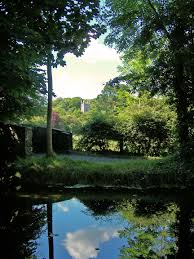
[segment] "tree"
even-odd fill
[[[166,122],[163,118],[158,116],[154,116],[154,113],[148,113],[144,112],[144,113],[137,114],[131,118],[128,122],[125,123],[125,129],[123,130],[125,138],[124,139],[130,152],[134,154],[150,156],[158,156],[169,151],[170,147],[169,143],[170,137],[170,132],[166,124]]]
[[[175,148],[176,137],[174,131],[176,119],[175,112],[173,111],[173,107],[168,104],[167,99],[161,96],[153,98],[148,92],[142,90],[138,97],[129,92],[130,86],[129,84],[123,85],[115,84],[111,86],[106,85],[100,95],[95,99],[91,105],[91,109],[89,112],[89,120],[93,122],[92,118],[100,118],[100,121],[94,120],[96,124],[100,124],[103,118],[109,118],[109,126],[107,127],[107,131],[105,139],[111,139],[111,132],[114,130],[115,134],[115,138],[112,139],[119,141],[120,145],[120,150],[130,152],[131,154],[148,155],[156,156],[172,152]],[[95,133],[97,139],[103,138],[104,134],[100,130],[100,125],[98,132],[94,129],[92,130],[93,138],[95,138]],[[86,137],[88,131],[84,127],[83,134]],[[86,142],[90,140],[86,138]]]
[[[30,111],[36,103],[37,100],[40,93],[46,94],[46,87],[44,77],[44,73],[41,69],[37,68],[37,63],[41,62],[42,56],[41,57],[42,49],[41,44],[37,44],[37,39],[39,35],[32,30],[33,25],[41,30],[42,23],[38,23],[37,7],[39,5],[28,1],[9,1],[3,0],[0,5],[0,29],[1,33],[0,46],[0,74],[1,80],[0,87],[0,91],[1,105],[0,103],[1,120],[7,120]],[[32,12],[33,8],[35,12]]]
[[[7,115],[6,111],[8,110],[8,115],[12,110],[13,114],[17,107],[20,112],[26,107],[28,107],[31,100],[32,95],[35,100],[39,92],[45,93],[46,88],[45,81],[45,73],[36,67],[44,64],[48,64],[49,86],[49,102],[52,98],[51,67],[59,65],[65,65],[63,58],[66,53],[71,52],[77,56],[81,55],[90,42],[91,38],[97,38],[100,33],[100,27],[97,23],[97,17],[99,10],[99,1],[84,1],[62,0],[56,2],[51,0],[46,1],[31,1],[25,0],[21,2],[20,0],[12,1],[3,0],[0,5],[0,16],[2,37],[0,41],[1,53],[0,63],[1,67],[0,75],[2,79],[0,88],[1,100],[1,110]],[[49,113],[51,113],[52,108],[49,104]],[[49,114],[47,118],[52,118]],[[52,149],[48,152],[52,154]]]
[[[49,1],[48,10],[42,14],[43,18],[48,18],[49,24],[50,34],[44,38],[45,45],[49,46],[49,49],[47,57],[47,65],[48,87],[48,100],[47,123],[47,156],[53,156],[52,143],[52,124],[51,120],[52,116],[52,93],[53,89],[52,84],[52,66],[65,65],[63,58],[66,53],[70,52],[76,55],[76,56],[80,56],[88,45],[91,39],[99,36],[100,28],[97,23],[91,20],[97,17],[99,10],[99,1],[92,1],[88,2],[84,1],[75,2],[71,0],[67,1],[62,1],[57,5],[53,1]],[[56,57],[51,53],[52,50],[55,51]]]
[[[52,68],[51,61],[49,56],[48,54],[47,61],[47,70],[48,88],[48,97],[47,114],[47,147],[46,152],[47,150],[47,156],[52,156],[53,154],[52,134],[52,103],[53,87],[52,72]]]
[[[80,141],[79,146],[84,149],[82,150],[93,151],[104,151],[108,149],[108,140],[112,140],[121,141],[119,140],[123,138],[122,137],[119,132],[115,129],[114,128],[114,122],[109,119],[105,118],[101,113],[98,113],[85,123],[85,125],[83,126],[81,131],[82,137]]]
[[[140,51],[147,57],[151,59],[150,65],[145,70],[147,77],[146,81],[148,89],[154,92],[162,92],[171,96],[175,104],[177,113],[177,125],[180,145],[180,149],[184,159],[187,159],[188,151],[191,151],[189,147],[192,140],[192,127],[193,123],[192,112],[193,107],[194,61],[194,49],[193,38],[194,18],[193,13],[194,9],[194,5],[193,1],[185,1],[175,0],[171,1],[153,0],[141,1],[107,0],[106,2],[108,11],[106,16],[110,31],[106,41],[108,44],[116,46],[119,51],[126,51],[125,54],[129,57],[135,55]]]

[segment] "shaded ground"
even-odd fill
[[[73,153],[69,153],[71,154],[59,155],[59,157],[71,158],[69,159],[75,160],[79,160],[88,161],[93,162],[91,161],[98,162],[123,162],[127,162],[127,160],[136,159],[142,159],[142,157],[134,157],[123,155],[118,156],[102,155],[95,154]]]

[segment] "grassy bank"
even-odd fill
[[[70,186],[78,184],[81,185],[108,186],[125,186],[133,188],[144,188],[161,187],[161,188],[170,186],[177,187],[181,187],[193,185],[194,181],[194,176],[192,173],[188,174],[182,170],[180,165],[176,161],[171,158],[155,159],[139,159],[111,162],[93,162],[81,160],[74,160],[67,158],[63,158],[57,156],[53,158],[37,157],[30,157],[26,159],[19,159],[15,164],[16,170],[20,172],[22,176],[22,182],[24,186]]]

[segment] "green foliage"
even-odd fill
[[[62,115],[63,115],[67,112],[73,112],[78,111],[76,112],[80,111],[81,103],[81,98],[79,97],[76,97],[72,98],[56,98],[53,102],[53,106],[54,110],[58,112]]]
[[[184,158],[188,157],[192,158],[192,149],[191,147],[192,139],[193,117],[192,112],[193,108],[194,58],[193,40],[194,18],[193,14],[194,8],[193,2],[189,1],[159,1],[154,0],[144,1],[106,0],[105,20],[109,28],[109,32],[106,41],[109,45],[116,47],[120,51],[124,51],[123,59],[125,64],[121,69],[121,76],[120,81],[124,80],[128,82],[129,88],[133,91],[140,91],[145,88],[155,94],[161,93],[167,95],[175,105],[177,114],[177,131],[182,154]],[[115,81],[119,82],[119,78]]]
[[[71,98],[58,98],[53,101],[53,112],[58,114],[58,118],[57,123],[53,126],[62,130],[71,131],[75,137],[76,141],[76,149],[96,151],[108,150],[117,151],[122,151],[122,141],[124,150],[133,154],[158,156],[158,155],[171,153],[175,150],[177,145],[176,140],[177,139],[175,127],[176,123],[176,117],[174,107],[168,103],[168,101],[164,96],[153,97],[147,92],[143,90],[139,96],[130,93],[127,85],[120,85],[110,86],[106,85],[100,95],[93,100],[89,100],[90,108],[88,112],[82,113],[80,108],[81,100],[79,97]],[[45,125],[46,121],[45,117],[35,116],[30,119],[28,123],[39,125]]]
[[[153,114],[143,113],[144,114],[139,114],[135,116],[134,116],[133,120],[125,124],[125,138],[127,146],[131,153],[136,153],[140,155],[144,155],[157,156],[161,155],[161,153],[166,151],[167,152],[170,147],[169,143],[170,133],[169,129],[167,127],[166,123],[163,119],[158,117],[154,117]]]
[[[174,235],[171,231],[171,227],[175,222],[175,213],[177,209],[174,205],[169,206],[164,209],[164,207],[152,201],[140,200],[130,202],[121,206],[120,211],[121,215],[129,221],[130,226],[120,231],[120,236],[127,238],[129,244],[121,249],[121,258],[151,258],[149,259],[161,258],[168,255],[173,254],[176,248],[174,241],[175,239]],[[145,204],[147,209],[145,215],[144,208]],[[152,212],[154,208],[156,211]],[[137,214],[137,210],[139,211]]]
[[[172,152],[176,147],[176,136],[174,131],[176,120],[175,112],[173,111],[173,107],[168,104],[166,99],[160,96],[155,98],[151,97],[149,93],[143,92],[138,96],[129,93],[128,88],[127,90],[128,85],[121,85],[109,86],[107,84],[102,92],[91,104],[91,109],[88,113],[87,121],[83,127],[81,132],[82,137],[79,148],[87,150],[104,150],[110,148],[109,144],[109,140],[116,140],[121,150],[124,148],[124,150],[132,154],[157,156],[163,154]]]
[[[107,119],[100,114],[99,114],[95,117],[94,117],[85,124],[82,128],[82,129],[81,133],[82,137],[78,145],[79,146],[84,150],[89,151],[103,151],[107,150],[108,146],[108,140],[119,140],[121,137],[119,133],[119,132],[114,129],[114,122]]]
[[[53,101],[53,110],[59,114],[60,120],[57,126],[56,127],[60,129],[72,132],[74,134],[78,132],[82,124],[83,117],[84,117],[83,113],[81,113],[81,98],[79,97],[75,97],[73,98],[58,98]]]
[[[0,108],[2,119],[10,118],[12,114],[19,114],[23,113],[25,109],[32,109],[39,92],[45,93],[44,71],[36,68],[36,63],[40,61],[40,52],[32,46],[34,43],[28,41],[33,39],[33,32],[28,29],[29,22],[31,26],[35,25],[34,21],[32,22],[31,16],[23,13],[27,5],[22,5],[17,1],[2,1],[0,9],[0,28],[2,37],[0,41],[0,60],[1,68],[0,72],[1,76],[0,94],[1,100],[1,104]]]
[[[42,127],[46,127],[46,115],[42,116],[32,116],[28,119],[25,119],[24,122],[25,125],[38,126]]]
[[[50,55],[50,59],[53,66],[61,65],[65,65],[63,58],[65,54],[69,52],[73,53],[77,56],[80,56],[92,38],[96,38],[99,36],[101,29],[97,22],[97,18],[99,11],[99,1],[81,1],[75,2],[71,0],[54,1],[50,0],[40,1],[9,1],[5,0],[1,2],[0,11],[0,28],[2,36],[0,42],[0,64],[1,68],[0,73],[1,78],[0,93],[1,102],[0,109],[2,118],[9,118],[12,114],[23,113],[26,108],[32,109],[35,101],[40,93],[46,94],[45,77],[45,73],[37,67],[46,63],[48,54],[52,49],[55,53]]]

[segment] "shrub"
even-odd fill
[[[105,119],[106,118],[100,117],[97,117],[93,118],[84,125],[81,131],[82,136],[79,142],[79,146],[82,150],[89,151],[104,151],[108,149],[108,141],[111,140],[118,140],[120,139],[120,135],[118,131],[114,129],[114,123]]]
[[[131,153],[136,153],[140,155],[158,156],[166,150],[167,151],[169,147],[170,131],[167,126],[166,122],[163,118],[154,116],[155,115],[145,113],[143,114],[139,114],[134,117],[133,120],[129,121],[126,126],[125,133],[125,145]]]

